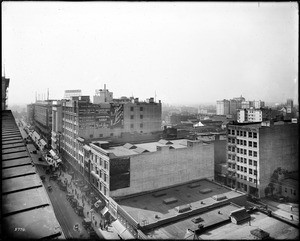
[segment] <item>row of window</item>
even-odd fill
[[[239,157],[237,157],[237,162],[239,162],[247,164],[247,158]],[[249,166],[250,165],[257,166],[257,161],[250,159],[248,161]]]
[[[247,155],[247,150],[246,149],[238,148],[237,149],[237,153],[244,154],[242,155]],[[257,156],[257,151],[248,150],[248,156],[258,157]]]
[[[228,134],[234,135],[236,134],[237,136],[246,137],[247,137],[247,131],[239,130],[235,130],[237,131],[230,129],[228,129]],[[248,137],[251,138],[257,138],[257,133],[255,132],[248,132]]]
[[[133,111],[134,111],[134,107],[130,107],[130,110]],[[143,111],[143,107],[140,107],[140,111]]]
[[[130,124],[130,128],[134,128],[134,124]],[[140,123],[140,128],[143,128],[143,123]]]
[[[243,140],[237,139],[237,144],[247,146],[247,141],[245,140]],[[248,145],[250,147],[258,148],[257,147],[257,142],[248,141]]]
[[[237,178],[239,178],[243,180],[255,183],[257,182],[257,180],[252,178],[251,177],[247,178],[248,177],[240,174],[237,174]],[[241,182],[242,186],[242,188],[244,184],[242,183]],[[239,189],[239,184],[238,187]],[[247,186],[246,184],[245,186]]]
[[[134,115],[129,116],[132,118],[130,119],[134,119]],[[140,119],[143,119],[143,115],[140,115]]]

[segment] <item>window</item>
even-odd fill
[[[240,161],[240,157],[237,157],[237,162],[239,162]]]
[[[238,129],[237,131],[237,136],[241,135],[240,134],[240,131]]]
[[[252,165],[252,161],[253,160],[249,159],[249,165]]]
[[[233,152],[235,152],[235,147],[232,147],[231,150]]]
[[[130,118],[133,119],[134,119],[134,115],[131,115]]]
[[[253,153],[255,158],[256,156],[257,158],[257,152],[255,151]]]
[[[231,154],[228,154],[228,158],[230,161],[231,157]]]
[[[249,138],[252,138],[252,132],[249,132],[248,135]]]
[[[248,150],[244,149],[244,155],[247,155],[247,151]]]
[[[143,111],[143,107],[140,107],[140,111]]]
[[[108,162],[106,160],[104,163],[104,168],[107,169],[108,169]]]
[[[244,133],[244,137],[246,137],[247,132],[245,130]]]
[[[134,111],[134,107],[130,107],[130,110],[133,111]]]
[[[254,170],[254,175],[257,175],[257,170]]]
[[[228,143],[231,143],[231,138],[228,138]]]
[[[239,139],[237,139],[237,144],[239,144]]]
[[[232,143],[235,144],[235,139],[232,139]]]
[[[238,164],[237,166],[237,170],[240,170],[240,166]]]
[[[257,145],[257,142],[253,142],[253,145],[256,149]]]
[[[250,174],[254,173],[251,171],[253,170],[249,168],[249,174]]]
[[[231,129],[228,129],[228,134],[231,134]]]
[[[241,149],[237,148],[237,153],[239,153],[239,150]]]
[[[228,164],[228,168],[231,168],[231,164],[229,162]]]
[[[248,141],[244,140],[244,146],[247,146],[247,142]]]
[[[143,119],[143,115],[140,115],[140,119]]]
[[[252,147],[252,141],[249,141],[248,143],[249,147]]]
[[[255,131],[253,134],[253,138],[257,138],[257,133]]]
[[[253,151],[249,150],[249,156],[252,156],[252,152]]]
[[[285,192],[287,192],[287,188],[285,188]]]
[[[232,160],[235,160],[235,156],[233,154],[232,156]]]
[[[248,168],[244,167],[244,172],[247,173],[247,169]]]
[[[240,167],[241,171],[243,171],[243,166]]]
[[[143,123],[141,123],[140,126],[140,128],[143,128]]]
[[[134,124],[130,124],[130,128],[134,128]]]
[[[244,163],[247,164],[247,160],[248,159],[244,158]]]
[[[254,183],[257,183],[257,181],[258,180],[254,179]]]
[[[253,179],[249,177],[249,182],[252,182],[253,180]]]
[[[254,166],[257,166],[257,161],[254,161]]]

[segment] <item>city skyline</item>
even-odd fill
[[[5,68],[5,76],[11,79],[9,91],[8,105],[33,103],[37,93],[46,95],[49,87],[50,99],[61,99],[66,89],[81,89],[84,95],[94,96],[95,89],[101,89],[106,85],[116,98],[123,96],[134,96],[144,100],[150,97],[155,97],[164,103],[188,105],[206,103],[214,103],[221,99],[229,99],[242,95],[248,100],[262,100],[268,102],[284,102],[291,97],[297,105],[298,99],[298,14],[297,3],[185,3],[181,2],[169,3],[133,3],[93,2],[88,3],[38,2],[2,2],[2,51],[2,76]]]

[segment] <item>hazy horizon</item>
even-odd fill
[[[298,100],[298,5],[294,2],[264,2],[260,3],[208,2],[3,2],[2,3],[2,72],[10,80],[8,91],[8,106],[34,103],[36,93],[46,95],[49,87],[50,99],[62,99],[66,89],[81,89],[83,95],[93,96],[96,89],[101,89],[105,86],[114,93],[114,98],[135,96],[143,100],[156,95],[156,99],[172,105],[199,105],[203,103],[216,104],[217,100],[234,98],[241,95],[248,100],[262,100],[266,102],[283,103],[291,97],[297,105]]]

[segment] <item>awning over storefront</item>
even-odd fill
[[[121,224],[119,220],[117,220],[111,223],[113,227],[117,230],[118,234],[120,234],[126,230],[126,228]]]
[[[55,151],[51,149],[50,151],[49,151],[53,158],[55,159],[59,159],[59,158],[55,152]]]
[[[101,211],[101,213],[103,216],[108,212],[108,208],[105,206]]]
[[[135,239],[135,237],[121,224],[119,220],[115,220],[117,221],[111,223],[123,240],[124,239]]]
[[[95,171],[91,171],[91,174],[97,179],[99,179],[100,178],[98,174],[95,173]]]
[[[47,144],[47,142],[45,140],[41,139],[40,142],[42,146],[48,145]]]
[[[35,130],[33,133],[33,138],[35,138],[37,140],[41,139],[40,138],[40,136]]]

